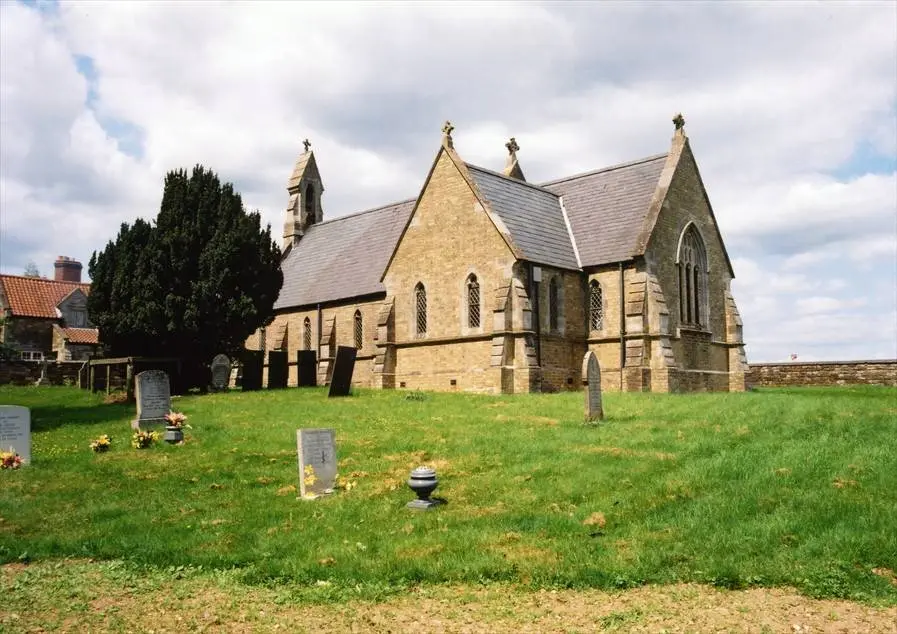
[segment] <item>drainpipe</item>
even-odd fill
[[[542,364],[541,359],[541,324],[540,313],[539,290],[539,282],[535,281],[535,275],[534,273],[535,265],[530,262],[530,277],[533,295],[534,321],[535,325],[537,365],[541,368]]]
[[[317,305],[317,329],[318,337],[315,343],[316,358],[320,363],[320,343],[322,335],[322,312],[321,305],[319,302]]]
[[[624,279],[624,273],[623,262],[619,262],[619,269],[620,309],[620,368],[622,373],[625,362],[626,355],[625,352],[625,336],[626,332],[625,315]]]

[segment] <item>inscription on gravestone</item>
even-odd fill
[[[24,463],[31,463],[31,444],[30,411],[27,407],[8,405],[0,405],[0,451],[12,451],[20,456]]]
[[[585,397],[585,419],[588,423],[600,420],[604,418],[602,404],[600,369],[594,352],[590,351],[584,355],[582,367],[582,375],[583,379],[586,384]]]
[[[288,359],[286,351],[278,350],[273,350],[268,352],[268,372],[267,389],[273,389],[286,388],[288,377]]]
[[[133,422],[135,427],[144,424],[165,424],[164,416],[171,411],[171,402],[170,381],[167,373],[161,370],[147,370],[135,375],[135,394],[137,405],[137,419]]]
[[[316,351],[312,350],[301,350],[297,352],[298,384],[299,387],[315,387],[317,383],[317,358]]]
[[[264,351],[254,351],[246,350],[244,352],[242,374],[242,391],[253,391],[262,389]]]
[[[336,483],[337,469],[337,461],[334,429],[297,429],[297,446],[300,492],[301,498],[314,498],[324,494],[332,493]]]
[[[328,397],[341,396],[348,396],[350,392],[351,383],[357,351],[354,347],[339,346],[337,350],[335,362]]]
[[[229,384],[231,369],[231,361],[225,354],[218,354],[213,359],[211,365],[211,384],[214,390],[223,390],[227,388]]]

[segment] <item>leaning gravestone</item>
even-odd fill
[[[19,455],[24,463],[31,463],[31,444],[30,411],[27,407],[8,405],[0,405],[0,451],[11,451]]]
[[[297,434],[297,446],[300,492],[302,498],[313,499],[321,495],[332,493],[336,483],[337,471],[337,461],[334,429],[298,429]]]
[[[260,390],[262,386],[264,355],[264,351],[255,351],[245,350],[244,354],[242,374],[242,384],[241,386],[243,391],[251,391]]]
[[[585,421],[592,422],[600,420],[604,417],[603,413],[601,393],[601,384],[600,369],[594,352],[590,351],[584,355],[582,367],[582,377],[586,384],[585,405]]]
[[[298,378],[297,385],[300,387],[315,387],[317,383],[317,363],[316,352],[313,350],[299,350],[297,356]]]
[[[167,373],[161,370],[147,370],[135,375],[135,396],[137,404],[137,419],[131,424],[135,429],[143,425],[160,425],[165,424],[165,417],[171,410],[171,402],[170,381]]]
[[[348,396],[350,391],[351,384],[357,352],[355,347],[338,346],[328,397],[341,396]]]
[[[286,351],[278,350],[273,350],[268,352],[268,374],[267,389],[273,389],[286,388],[288,379],[288,359]]]
[[[211,384],[214,390],[226,390],[229,384],[231,369],[231,361],[225,354],[218,354],[213,359],[211,363]]]

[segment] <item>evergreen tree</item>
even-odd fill
[[[102,252],[95,252],[89,263],[91,286],[88,306],[91,318],[100,330],[100,337],[112,356],[136,356],[177,357],[193,363],[207,363],[216,353],[237,354],[250,334],[273,320],[273,306],[282,284],[279,247],[272,241],[270,225],[262,229],[259,212],[246,213],[240,196],[229,183],[222,185],[215,173],[197,165],[189,176],[185,170],[170,172],[166,177],[160,210],[153,226],[140,218],[133,225],[123,224],[115,241],[110,241]]]

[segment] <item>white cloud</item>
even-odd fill
[[[681,110],[738,277],[734,286],[752,348],[762,355],[777,351],[783,337],[829,339],[799,308],[829,297],[836,318],[894,317],[894,298],[873,289],[892,282],[897,240],[897,174],[866,173],[861,163],[852,163],[859,147],[897,156],[897,45],[892,34],[897,8],[893,3],[723,3],[698,7],[672,3],[426,3],[219,3],[186,1],[131,3],[66,2],[47,12],[5,2],[0,9],[0,269],[18,273],[31,258],[46,268],[57,254],[86,259],[116,233],[120,222],[155,215],[166,171],[202,162],[238,186],[248,207],[258,208],[277,234],[286,200],[285,184],[304,137],[311,138],[325,184],[324,215],[330,218],[417,194],[438,146],[442,121],[454,121],[456,147],[465,159],[497,170],[503,166],[507,136],[518,138],[522,168],[536,182],[667,150],[673,113]],[[135,154],[117,137],[119,125],[137,130],[142,150]],[[91,86],[79,72],[74,55],[90,58],[98,80]],[[868,347],[887,348],[894,331],[886,326],[870,336]],[[858,292],[877,293],[866,305],[854,305]],[[832,344],[830,354],[842,354],[847,344]]]

